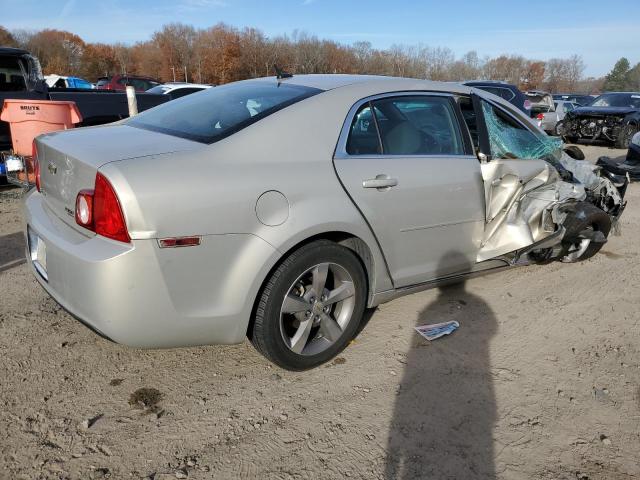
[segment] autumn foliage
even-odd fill
[[[516,55],[503,55],[493,58],[481,58],[472,50],[458,59],[448,47],[394,45],[387,49],[375,49],[368,41],[346,45],[295,31],[292,35],[266,37],[260,30],[253,28],[237,29],[221,23],[205,29],[199,29],[180,23],[166,24],[148,40],[131,45],[117,44],[87,43],[71,32],[47,29],[35,32],[10,32],[0,26],[0,46],[20,46],[31,51],[40,59],[45,74],[76,75],[95,82],[98,77],[116,74],[139,74],[153,77],[163,81],[189,81],[203,83],[220,84],[247,78],[274,75],[274,64],[292,73],[355,73],[403,76],[448,81],[457,81],[483,78],[507,81],[518,85],[523,89],[541,88],[553,91],[597,91],[602,81],[582,78],[585,67],[581,57],[575,55],[565,59],[552,59],[545,62]]]

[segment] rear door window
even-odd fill
[[[421,96],[389,97],[372,102],[375,112],[379,111],[384,115],[384,119],[378,119],[378,126],[382,143],[383,155],[464,155],[464,148],[457,118],[451,98],[446,96]]]
[[[322,92],[322,90],[304,86],[260,80],[237,82],[210,89],[198,95],[190,95],[165,103],[129,119],[126,123],[131,126],[185,138],[204,143],[214,143],[286,107]]]
[[[382,154],[382,149],[376,125],[376,121],[373,117],[372,111],[370,103],[366,103],[358,110],[352,121],[349,135],[346,147],[347,153],[351,155],[361,155]]]

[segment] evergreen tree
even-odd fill
[[[630,63],[625,57],[621,57],[616,63],[610,73],[606,75],[605,83],[603,89],[606,91],[625,91],[629,82],[629,77]]]
[[[636,92],[640,92],[640,63],[637,63],[628,73],[628,82],[627,86],[628,90]]]

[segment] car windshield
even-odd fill
[[[303,86],[280,83],[274,81],[246,81],[228,84],[174,100],[142,113],[128,120],[127,125],[185,138],[204,143],[213,143],[230,135],[281,109],[321,92],[322,90]]]
[[[599,97],[590,105],[596,107],[631,107],[640,109],[640,93],[617,94],[604,94]]]

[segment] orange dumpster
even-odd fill
[[[77,123],[82,122],[82,117],[75,103],[71,101],[25,100],[5,100],[0,116],[1,120],[9,123],[14,155],[30,156],[31,152],[33,139],[40,134],[72,128]]]

